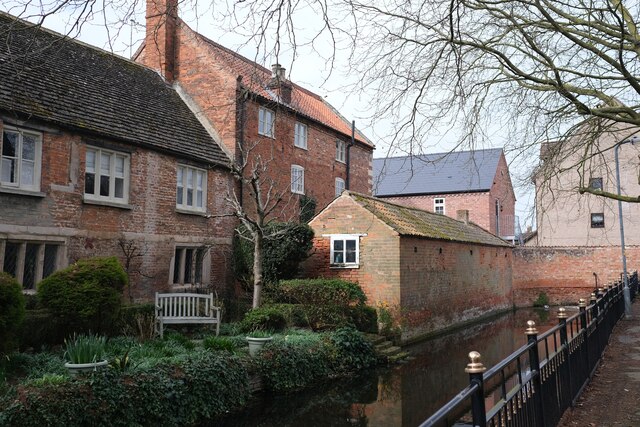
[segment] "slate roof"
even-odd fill
[[[106,137],[214,164],[227,165],[228,158],[176,92],[155,71],[113,54],[24,22],[4,13],[0,13],[0,110],[23,119],[38,119],[53,125],[87,134]]]
[[[387,202],[381,199],[354,192],[345,191],[341,197],[349,197],[366,209],[401,235],[476,244],[485,245],[510,247],[510,244],[473,223],[466,223],[451,218],[447,216],[413,208],[403,206]]]
[[[489,191],[493,183],[502,150],[502,148],[466,151],[377,159],[373,160],[374,195],[379,197],[401,195],[446,194],[455,193]]]
[[[197,38],[206,43],[211,53],[222,67],[232,73],[235,77],[239,75],[243,76],[242,83],[252,92],[270,101],[279,102],[298,113],[337,131],[350,138],[352,133],[352,124],[333,107],[320,96],[292,82],[291,102],[286,104],[281,101],[275,92],[267,88],[272,76],[271,70],[213,41],[189,28],[187,24],[181,21],[181,25],[191,31]],[[356,128],[355,139],[363,144],[373,147],[373,143]]]

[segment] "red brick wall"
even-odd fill
[[[513,277],[514,299],[515,303],[520,306],[531,306],[541,291],[549,296],[551,304],[569,304],[576,305],[580,298],[588,299],[595,286],[595,280],[594,271],[598,276],[599,285],[607,284],[619,279],[622,271],[622,264],[620,247],[611,246],[609,247],[520,247],[514,249]],[[640,246],[628,246],[626,250],[627,268],[629,272],[640,269]]]
[[[400,237],[394,231],[368,211],[359,206],[350,198],[345,196],[336,200],[310,223],[316,234],[313,254],[304,265],[305,274],[309,277],[337,277],[360,283],[368,297],[368,304],[375,307],[383,306],[392,312],[402,327],[402,340],[409,340],[497,310],[511,306],[511,265],[512,257],[509,248],[498,248],[405,237]],[[367,234],[360,238],[360,265],[357,269],[330,268],[329,253],[330,234]]]
[[[175,201],[177,159],[166,155],[109,141],[90,142],[77,135],[43,133],[41,191],[46,196],[38,197],[0,193],[0,238],[8,236],[15,238],[45,236],[60,236],[66,240],[70,262],[91,256],[118,256],[124,263],[124,256],[116,241],[121,238],[138,242],[138,246],[145,251],[145,256],[139,259],[135,268],[142,273],[135,276],[133,285],[135,299],[149,299],[155,290],[168,289],[170,261],[176,242],[211,244],[211,283],[223,293],[231,279],[229,256],[231,249],[231,234],[236,221],[231,217],[217,216],[226,213],[228,209],[222,197],[233,183],[227,172],[217,169],[208,169],[207,211],[214,217],[176,213]],[[107,144],[108,149],[130,152],[130,168],[129,209],[83,203],[86,143],[92,145]],[[195,165],[205,169],[207,165]]]
[[[515,196],[512,185],[508,168],[504,154],[501,154],[500,158],[490,193],[489,208],[489,216],[488,220],[491,228],[488,229],[493,233],[502,236],[514,236]],[[500,228],[499,233],[496,227],[496,220],[495,209],[496,199],[500,204]]]

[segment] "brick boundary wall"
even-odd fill
[[[610,246],[606,247],[514,247],[513,266],[513,286],[514,304],[518,306],[531,306],[541,291],[548,295],[551,305],[566,304],[577,305],[579,298],[588,298],[595,287],[595,272],[598,277],[598,286],[606,285],[619,279],[622,271],[621,251],[619,246]],[[629,272],[640,269],[640,246],[626,246],[627,268]]]

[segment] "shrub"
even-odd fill
[[[118,314],[121,304],[121,293],[128,280],[125,272],[115,257],[108,258],[96,258],[81,260],[67,268],[53,274],[42,281],[38,286],[38,296],[42,305],[53,313],[61,321],[61,326],[67,333],[92,331],[96,333],[112,333],[117,325]]]
[[[356,329],[359,331],[371,333],[378,333],[378,317],[376,309],[372,307],[364,305],[351,307],[348,308],[348,315]]]
[[[245,317],[240,325],[240,330],[243,332],[248,332],[258,330],[264,330],[281,331],[288,325],[285,318],[278,307],[268,306],[264,306],[252,310],[246,313]]]
[[[351,372],[374,366],[376,363],[376,356],[372,344],[363,337],[361,333],[350,327],[346,327],[335,331],[329,336],[331,341],[337,350],[337,355],[334,360],[337,362],[336,371]]]
[[[301,304],[309,305],[340,306],[347,306],[360,305],[366,303],[366,296],[358,284],[338,279],[301,279],[282,281],[271,288],[272,296],[275,302]]]
[[[0,354],[9,352],[17,347],[20,328],[25,315],[25,300],[23,295],[21,286],[17,280],[8,274],[0,271]]]
[[[45,309],[39,309],[37,310],[26,310],[24,321],[20,330],[20,348],[23,349],[31,348],[39,350],[44,346],[49,346],[63,343],[65,336],[65,331],[58,326],[58,319],[49,311]]]
[[[544,292],[540,292],[537,299],[534,301],[533,306],[536,307],[541,307],[548,306],[549,304],[549,299],[546,293]]]
[[[154,304],[149,303],[147,304],[138,304],[125,306],[120,309],[119,329],[122,333],[128,336],[134,336],[143,341],[153,338],[155,331],[155,309]]]

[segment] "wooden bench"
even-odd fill
[[[216,324],[216,335],[219,335],[220,319],[221,319],[220,308],[213,305],[214,299],[213,293],[209,294],[181,293],[156,293],[155,299],[156,319],[156,331],[162,339],[163,333],[164,325],[171,324]]]

